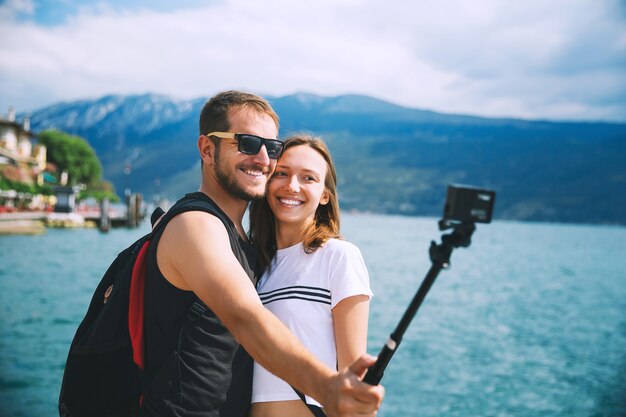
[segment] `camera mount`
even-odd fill
[[[453,249],[460,247],[469,247],[471,243],[471,237],[476,228],[474,222],[452,222],[441,218],[438,223],[440,231],[449,229],[453,229],[452,233],[442,235],[442,244],[437,244],[432,240],[429,252],[430,258],[433,265],[440,265],[440,269],[447,269],[450,265],[450,257]]]

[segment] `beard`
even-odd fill
[[[265,194],[265,189],[260,192],[247,191],[236,179],[235,171],[241,167],[238,166],[230,170],[220,162],[219,151],[216,151],[214,158],[215,172],[216,177],[222,187],[232,195],[240,199],[248,201],[262,199]],[[258,170],[265,172],[267,168],[256,167],[249,167],[254,170]]]

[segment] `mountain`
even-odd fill
[[[626,124],[590,122],[562,122],[501,119],[445,114],[404,107],[370,97],[357,95],[329,97],[301,93],[282,97],[268,97],[281,119],[281,138],[292,132],[306,130],[326,138],[338,169],[341,207],[345,210],[353,210],[413,215],[440,215],[448,183],[470,184],[497,190],[495,218],[540,221],[626,224]],[[143,192],[148,200],[155,192],[173,199],[198,187],[200,173],[196,145],[199,113],[206,98],[178,102],[159,95],[148,94],[137,96],[108,96],[97,99],[57,104],[31,113],[31,126],[34,131],[54,128],[85,137],[102,159],[105,177],[113,181],[119,193],[127,187]],[[124,166],[132,167],[130,176],[124,174]]]

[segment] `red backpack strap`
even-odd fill
[[[129,296],[129,307],[128,322],[134,361],[140,369],[144,369],[144,294],[146,270],[146,264],[145,260],[150,241],[146,241],[141,248],[136,259],[133,268]]]

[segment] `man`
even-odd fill
[[[216,215],[193,210],[176,216],[152,242],[147,261],[145,323],[147,371],[152,381],[143,399],[141,416],[247,416],[250,399],[252,362],[246,351],[263,366],[298,389],[321,402],[329,416],[374,416],[385,393],[382,387],[368,385],[359,380],[365,369],[375,363],[373,358],[364,355],[347,369],[337,372],[326,367],[307,351],[276,317],[263,307],[255,291],[253,267],[256,263],[254,251],[247,241],[241,222],[249,200],[262,197],[283,146],[277,140],[278,118],[268,103],[258,96],[229,90],[214,97],[201,110],[198,146],[202,162],[202,180],[200,191],[193,197],[216,203]],[[208,308],[198,320],[181,331],[188,309],[197,296]]]

